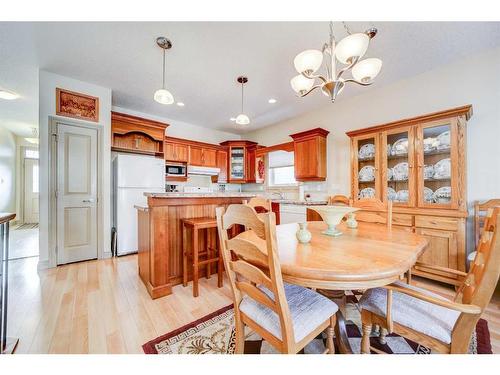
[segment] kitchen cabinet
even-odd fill
[[[310,130],[290,135],[292,137],[294,144],[294,159],[295,179],[298,181],[322,181],[326,180],[327,174],[327,142],[326,138],[330,131],[320,128],[316,128]]]
[[[256,175],[256,149],[259,147],[256,142],[246,141],[227,141],[220,144],[228,149],[228,183],[253,183],[257,182]],[[258,182],[263,182],[259,180]]]
[[[163,123],[138,117],[116,112],[111,112],[111,151],[151,155],[164,158],[164,143],[165,131],[169,124]]]
[[[188,162],[189,149],[187,145],[171,142],[165,142],[165,160],[170,161],[184,162]]]
[[[216,159],[217,157],[217,165],[216,165],[220,170],[217,180],[218,183],[226,183],[228,175],[227,171],[228,165],[228,152],[225,150],[217,150]]]
[[[188,163],[191,165],[209,167],[216,167],[217,161],[216,154],[217,150],[198,146],[190,145],[189,148],[189,159]]]
[[[429,246],[418,261],[423,262],[414,268],[414,274],[457,285],[462,281],[454,273],[425,267],[425,264],[462,271],[466,271],[466,226],[467,208],[466,185],[466,124],[473,113],[470,105],[357,130],[346,133],[351,138],[351,191],[354,201],[364,197],[375,197],[385,202],[389,200],[393,202],[393,224],[410,229],[429,238]]]

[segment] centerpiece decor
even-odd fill
[[[328,229],[322,232],[323,234],[335,237],[342,235],[342,232],[336,228],[336,227],[346,215],[359,210],[359,208],[350,207],[346,206],[309,206],[308,208],[313,210],[317,212],[328,226]]]

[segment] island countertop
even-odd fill
[[[257,195],[252,193],[230,192],[223,192],[201,193],[191,193],[175,192],[155,193],[145,192],[144,196],[148,197],[159,198],[236,198],[251,198]]]

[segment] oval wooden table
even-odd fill
[[[283,278],[286,282],[303,286],[333,291],[340,291],[340,298],[334,298],[339,305],[338,322],[336,329],[337,342],[341,352],[353,353],[348,342],[342,310],[345,299],[343,290],[367,289],[387,285],[395,281],[415,264],[419,256],[425,249],[428,243],[427,239],[420,235],[397,228],[388,229],[378,224],[360,223],[357,229],[349,229],[344,224],[337,226],[344,234],[336,238],[320,233],[327,228],[325,222],[308,222],[308,228],[312,234],[312,238],[309,244],[298,244],[295,234],[298,229],[298,224],[286,224],[277,226],[277,242]]]

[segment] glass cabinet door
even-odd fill
[[[458,160],[457,139],[457,124],[456,119],[448,119],[421,124],[418,128],[418,202],[420,207],[430,207],[457,208],[457,175],[458,171],[456,165]]]
[[[409,127],[405,127],[382,132],[382,149],[381,153],[383,161],[381,175],[383,190],[383,195],[382,200],[392,201],[395,206],[415,206],[414,182],[415,178],[413,170],[414,165],[413,134],[413,129]]]
[[[379,145],[379,134],[374,134],[372,135],[353,138],[354,167],[353,176],[354,174],[353,197],[356,201],[362,198],[369,198],[373,197],[381,199],[381,195],[379,183],[379,157],[378,153]]]
[[[245,147],[230,147],[230,180],[243,180],[245,176]]]

